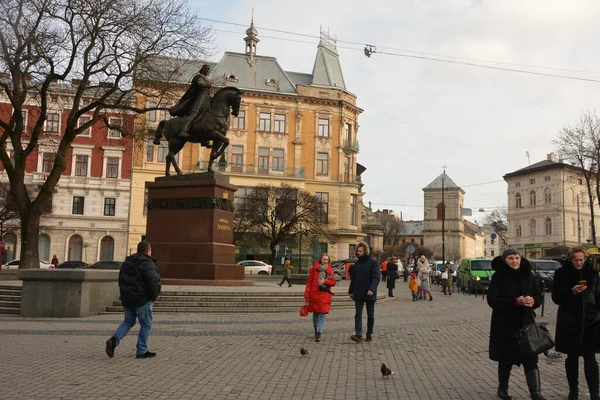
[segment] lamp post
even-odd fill
[[[441,213],[442,219],[442,262],[445,262],[445,206],[444,191],[445,177],[446,176],[442,176],[442,209]],[[445,169],[444,171],[444,175],[445,175]]]

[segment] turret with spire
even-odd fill
[[[247,37],[243,38],[246,44],[246,48],[245,53],[248,57],[248,61],[252,66],[254,63],[254,58],[256,55],[256,50],[258,42],[260,41],[257,36],[258,32],[254,26],[253,17],[252,15],[251,23],[250,27],[246,30]]]

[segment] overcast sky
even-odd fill
[[[546,77],[374,53],[369,59],[360,51],[340,47],[363,47],[337,42],[347,89],[358,97],[358,105],[365,110],[359,120],[360,163],[368,168],[363,175],[365,202],[372,201],[374,209],[391,208],[406,219],[423,219],[423,188],[438,176],[446,164],[448,176],[465,190],[465,207],[490,209],[507,203],[505,182],[474,186],[469,185],[501,180],[503,175],[528,165],[527,150],[533,163],[543,160],[554,148],[552,140],[561,128],[578,120],[582,111],[595,109],[600,83]],[[487,65],[600,80],[598,41],[600,27],[595,19],[600,13],[600,2],[581,0],[571,2],[551,0],[503,1],[469,0],[385,1],[381,0],[219,1],[191,0],[192,7],[200,9],[202,17],[249,25],[252,8],[259,35],[258,54],[276,57],[285,70],[312,73],[318,40],[266,31],[260,27],[317,35],[321,25],[340,40],[375,45],[382,52],[409,54],[420,52],[509,63],[497,64],[468,61]],[[215,62],[227,51],[244,52],[244,28],[216,23],[206,23],[215,29]],[[273,36],[310,43],[273,39],[264,36]],[[519,67],[514,63],[548,68]],[[481,220],[482,214],[474,213],[473,218]],[[557,69],[579,70],[588,72],[562,71]]]

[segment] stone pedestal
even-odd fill
[[[229,183],[228,177],[214,172],[207,172],[179,176],[155,178],[155,182],[145,182],[148,193],[148,207],[146,237],[152,247],[152,257],[156,259],[164,284],[225,284],[237,285],[244,284],[244,267],[235,264],[235,248],[233,244],[233,204],[234,194],[237,188]]]

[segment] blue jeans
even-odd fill
[[[315,331],[315,332],[322,333],[323,331],[326,315],[325,313],[313,313],[313,324]]]
[[[136,316],[139,321],[140,327],[136,349],[136,355],[144,355],[147,351],[147,343],[152,327],[152,314],[153,302],[148,302],[141,307],[135,308],[124,307],[124,322],[118,327],[113,336],[117,339],[117,346],[121,339],[125,337],[136,322]]]
[[[375,301],[369,301],[355,300],[355,310],[356,308],[355,317],[355,332],[357,337],[362,337],[362,317],[363,307],[366,303],[367,315],[367,338],[371,338],[373,334],[374,324],[374,311]]]

